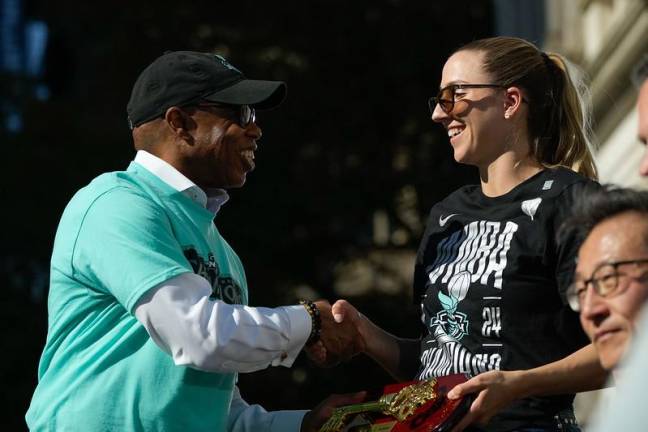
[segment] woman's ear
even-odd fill
[[[506,88],[506,96],[504,108],[504,117],[508,119],[516,116],[520,111],[521,105],[525,102],[522,91],[519,87],[514,86]]]
[[[176,137],[191,144],[193,141],[193,136],[190,132],[193,128],[195,122],[193,120],[185,111],[177,107],[174,106],[167,109],[164,118],[168,126]]]

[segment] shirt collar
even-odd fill
[[[164,160],[144,150],[139,150],[136,155],[134,161],[146,169],[162,181],[170,186],[174,189],[182,193],[203,207],[207,208],[211,212],[216,214],[219,210],[228,200],[229,196],[224,189],[214,188],[204,191],[170,164]]]

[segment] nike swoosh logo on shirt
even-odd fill
[[[441,216],[439,218],[439,224],[442,228],[446,224],[448,220],[454,216],[459,215],[457,214],[451,214],[445,217],[445,218]]]

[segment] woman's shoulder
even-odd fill
[[[538,195],[541,199],[543,210],[539,215],[539,219],[545,220],[549,225],[554,226],[554,232],[571,212],[574,202],[583,189],[591,187],[600,187],[599,183],[594,180],[565,167],[558,167],[545,170],[540,180],[542,183],[536,186],[542,191]]]
[[[549,180],[554,180],[560,188],[566,188],[572,185],[580,183],[586,184],[588,183],[597,184],[596,181],[566,167],[562,167],[548,168],[543,172],[544,176],[542,177],[544,181]]]
[[[562,167],[557,167],[546,169],[519,185],[507,194],[497,197],[488,197],[483,194],[480,185],[476,184],[462,186],[448,195],[432,207],[430,214],[437,212],[446,213],[472,213],[479,214],[485,211],[498,213],[499,210],[508,215],[509,209],[527,201],[542,202],[544,207],[552,205],[562,206],[564,200],[570,201],[578,189],[577,185],[591,185],[598,186],[597,182],[582,175],[568,168]]]
[[[560,200],[563,196],[571,194],[575,185],[599,185],[595,181],[576,172],[568,168],[562,167],[546,168],[536,175],[521,184],[508,194],[513,201],[523,201],[532,198],[540,198],[544,201]]]
[[[581,187],[600,187],[598,182],[568,168],[562,167],[546,169],[540,180],[542,183],[542,189],[546,192],[545,196],[548,198],[552,197],[559,200],[569,198]]]

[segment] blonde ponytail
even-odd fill
[[[562,75],[564,83],[560,97],[560,103],[553,109],[561,111],[558,138],[555,154],[555,159],[559,161],[558,165],[567,166],[587,177],[597,180],[597,171],[591,149],[592,145],[591,112],[589,90],[584,81],[582,72],[575,66],[558,54],[552,53],[547,56]]]
[[[538,162],[547,167],[564,166],[592,179],[597,179],[597,173],[591,149],[591,111],[588,104],[588,90],[580,73],[560,55],[544,53],[531,43],[522,39],[510,37],[494,37],[474,41],[462,47],[457,51],[470,50],[484,53],[484,70],[492,76],[494,82],[504,86],[518,86],[527,92],[529,106],[527,124],[532,144],[531,153]]]

